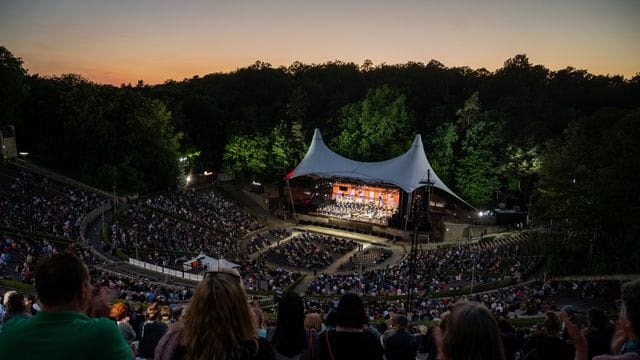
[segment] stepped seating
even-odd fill
[[[392,255],[392,251],[390,250],[378,247],[371,247],[355,254],[349,259],[341,264],[338,269],[340,271],[357,271],[374,266],[385,261]]]
[[[291,235],[291,232],[285,229],[281,228],[274,229],[269,229],[268,231],[262,232],[251,237],[248,242],[246,246],[246,250],[250,253],[255,253]]]

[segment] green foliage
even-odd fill
[[[551,220],[557,225],[554,229],[558,245],[553,255],[563,260],[553,264],[555,272],[639,272],[638,262],[630,259],[640,259],[640,246],[636,243],[640,232],[637,220],[640,215],[640,204],[632,199],[640,198],[637,184],[640,179],[640,164],[637,160],[640,155],[636,142],[640,135],[640,110],[605,109],[589,117],[572,122],[565,132],[565,137],[549,143],[542,155],[538,205],[537,215]]]
[[[234,174],[238,177],[243,178],[260,174],[268,167],[269,141],[268,137],[260,134],[254,134],[253,136],[241,135],[233,136],[225,148],[224,159],[226,171]]]
[[[5,46],[0,46],[0,125],[9,124],[17,125],[21,123],[22,119],[22,115],[20,109],[22,104],[28,93],[28,87],[25,80],[27,73],[23,66],[23,62],[21,58],[15,57]]]
[[[132,90],[115,88],[91,83],[76,74],[47,79],[36,77],[29,78],[32,93],[26,108],[27,121],[15,130],[20,138],[21,148],[30,152],[35,160],[68,173],[78,179],[109,190],[114,186],[121,190],[143,192],[174,185],[178,172],[179,142],[182,135],[173,130],[170,113],[161,101],[147,98]]]
[[[301,139],[297,139],[293,138],[285,122],[281,122],[275,126],[271,132],[270,137],[271,146],[270,149],[271,154],[270,161],[272,167],[279,167],[283,166],[287,168],[295,166],[300,159],[299,156],[299,151],[302,145]]]
[[[523,191],[522,182],[526,179],[538,174],[540,168],[539,147],[535,145],[527,149],[517,145],[510,144],[506,147],[505,158],[500,169],[503,175],[508,179],[515,179],[517,183],[517,187],[507,186],[513,190]]]
[[[332,145],[336,151],[346,157],[362,161],[381,161],[404,153],[411,143],[413,132],[411,128],[413,118],[406,104],[405,96],[385,85],[385,86],[370,90],[365,99],[360,102],[350,104],[342,108],[339,120],[339,124],[341,131],[337,138],[333,138]]]
[[[492,195],[500,188],[499,171],[499,162],[498,155],[504,144],[501,125],[490,120],[488,114],[481,111],[478,94],[474,93],[465,103],[464,108],[458,112],[460,117],[458,121],[464,132],[464,136],[461,141],[459,162],[455,178],[456,188],[462,198],[477,206],[487,206],[492,205]]]
[[[481,107],[480,103],[479,92],[475,91],[470,98],[466,100],[462,108],[457,111],[456,114],[458,117],[458,122],[459,128],[463,130],[463,131],[467,129],[477,122],[482,114],[481,111]]]
[[[434,170],[441,180],[442,180],[447,184],[453,184],[453,177],[456,166],[455,167],[456,156],[454,147],[458,141],[458,135],[454,124],[450,123],[444,123],[437,127],[431,139],[431,146],[427,149],[425,149],[430,162]]]
[[[280,177],[275,166],[294,166],[302,157],[316,126],[341,154],[361,160],[381,160],[405,152],[416,133],[422,134],[428,156],[440,178],[462,197],[477,206],[489,203],[496,185],[500,190],[510,189],[512,197],[528,198],[540,174],[542,186],[532,199],[541,197],[537,219],[544,220],[548,210],[563,237],[557,242],[588,257],[592,246],[572,246],[573,239],[596,239],[592,257],[593,269],[606,270],[594,264],[609,255],[611,267],[624,268],[629,262],[640,263],[635,241],[637,212],[627,204],[638,198],[629,182],[638,172],[633,109],[640,108],[640,75],[628,80],[620,76],[601,76],[570,67],[556,71],[532,63],[525,55],[516,55],[495,72],[465,67],[448,67],[436,60],[393,65],[334,61],[321,64],[295,63],[288,67],[275,68],[262,61],[229,73],[218,73],[152,86],[142,83],[118,88],[94,84],[74,74],[48,78],[26,75],[22,62],[5,48],[0,48],[0,122],[15,124],[19,151],[28,151],[32,160],[103,188],[145,192],[173,186],[178,172],[177,158],[195,148],[202,154],[188,164],[199,171],[221,169],[226,149],[244,137],[245,144],[237,147],[230,164],[243,176]],[[574,195],[566,184],[575,176],[579,190]],[[629,251],[627,258],[618,258],[617,246]],[[548,168],[537,170],[537,157],[547,162]]]

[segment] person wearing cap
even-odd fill
[[[395,319],[395,333],[386,339],[385,356],[387,360],[396,360],[415,359],[417,354],[417,342],[414,336],[407,331],[408,321],[407,317],[403,315],[398,315]]]

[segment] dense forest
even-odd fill
[[[0,124],[14,124],[20,151],[28,151],[30,160],[61,171],[77,179],[108,189],[117,183],[119,188],[143,193],[176,186],[183,171],[226,170],[240,179],[274,180],[303,157],[314,129],[320,128],[326,143],[343,156],[365,161],[380,161],[403,153],[417,133],[422,135],[427,155],[439,177],[468,202],[480,208],[491,208],[507,194],[526,206],[531,198],[537,224],[552,223],[558,245],[551,257],[553,269],[576,272],[640,271],[640,193],[637,185],[640,181],[640,73],[632,78],[596,75],[570,67],[555,72],[530,62],[526,55],[516,55],[494,72],[466,67],[448,67],[437,61],[374,65],[368,60],[361,65],[337,61],[320,64],[294,63],[287,67],[274,67],[262,61],[230,73],[216,73],[157,85],[125,84],[118,87],[93,83],[75,74],[46,77],[28,73],[19,57],[0,46]]]

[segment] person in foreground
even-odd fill
[[[274,359],[274,353],[270,344],[265,339],[257,337],[257,323],[246,294],[240,276],[237,271],[230,269],[221,269],[214,272],[207,272],[195,291],[185,313],[178,323],[174,324],[158,343],[155,352],[155,360],[168,360],[187,359],[191,360],[228,359]]]
[[[16,317],[5,323],[0,336],[0,359],[124,359],[132,359],[134,355],[114,322],[107,318],[108,308],[106,296],[100,296],[100,291],[91,287],[88,269],[82,261],[73,254],[60,253],[51,255],[43,260],[37,268],[35,278],[37,292],[42,304],[41,310],[35,317]],[[89,311],[94,316],[101,316],[98,318],[90,318],[84,313]]]
[[[434,336],[438,352],[437,359],[458,360],[456,359],[501,360],[505,359],[504,349],[498,324],[488,308],[480,303],[469,301],[457,303],[453,308],[443,324],[434,331]],[[444,324],[444,335],[441,329]]]
[[[379,340],[371,333],[363,330],[364,320],[366,316],[362,301],[358,295],[350,293],[346,293],[340,300],[335,313],[335,320],[336,326],[335,330],[329,330],[324,332],[320,335],[318,358],[325,360],[360,359],[383,359],[383,350]]]
[[[611,349],[614,355],[604,355],[596,356],[593,360],[625,360],[640,359],[640,278],[626,283],[622,287],[622,307],[614,335],[612,340]]]

